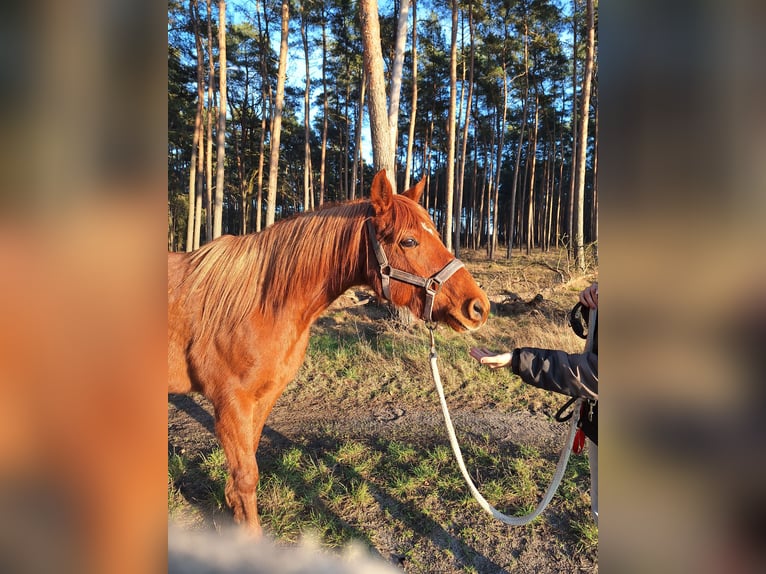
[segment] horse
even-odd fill
[[[487,297],[460,261],[447,250],[425,209],[418,204],[424,188],[423,180],[402,194],[395,194],[383,170],[371,182],[370,198],[327,205],[280,221],[257,233],[240,236],[221,236],[192,253],[168,253],[168,393],[201,392],[214,406],[215,432],[225,454],[229,472],[224,494],[236,521],[257,537],[262,533],[257,511],[256,490],[259,474],[255,455],[266,420],[274,405],[303,362],[308,344],[311,324],[347,289],[365,284],[381,299],[410,310],[415,316],[434,323],[443,323],[459,333],[477,329],[487,321],[490,305]]]

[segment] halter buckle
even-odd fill
[[[426,280],[425,288],[426,292],[434,296],[437,294],[441,287],[442,283],[437,278],[431,277]],[[435,284],[435,288],[433,287]]]

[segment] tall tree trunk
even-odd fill
[[[509,235],[507,243],[507,258],[511,259],[513,240],[515,234],[516,208],[516,204],[520,165],[524,136],[527,120],[529,81],[528,44],[528,31],[526,22],[525,20],[524,31],[524,90],[522,98],[522,120],[520,128],[511,192],[510,217]]]
[[[216,107],[215,92],[215,63],[213,49],[212,14],[212,0],[206,0],[207,11],[207,41],[208,67],[207,103],[206,124],[206,130],[205,175],[206,181],[204,197],[204,205],[200,207],[200,215],[203,206],[205,210],[205,222],[206,238],[209,242],[213,235],[213,179],[213,119]]]
[[[389,93],[390,101],[388,111],[388,119],[392,153],[396,156],[399,106],[401,88],[405,46],[407,37],[407,25],[410,0],[400,0],[395,41],[395,49],[391,77],[391,83]]]
[[[585,260],[583,234],[584,218],[584,200],[588,123],[590,102],[591,82],[593,71],[595,44],[594,13],[593,0],[586,0],[587,34],[585,68],[583,78],[581,118],[579,129],[578,156],[576,190],[576,219],[577,223],[575,234],[575,264],[581,271],[585,271]]]
[[[195,237],[195,223],[198,219],[195,213],[196,199],[201,190],[197,191],[197,183],[199,171],[198,164],[203,160],[198,155],[198,149],[202,135],[202,124],[204,89],[204,64],[202,52],[202,46],[199,34],[197,0],[192,0],[190,7],[190,16],[192,23],[195,40],[197,63],[197,103],[193,136],[189,182],[189,200],[185,251],[189,252],[194,249]]]
[[[244,167],[242,157],[242,150],[239,141],[235,117],[235,108],[230,100],[229,105],[231,110],[232,124],[231,126],[232,138],[235,148],[234,152],[240,201],[240,229],[239,234],[244,234],[245,223],[244,219],[245,209],[246,193],[244,177]],[[244,133],[244,127],[242,124],[242,114],[240,114],[240,130]]]
[[[572,256],[574,253],[574,236],[575,220],[574,222],[576,174],[578,158],[578,151],[577,104],[577,22],[578,0],[573,0],[572,26],[573,30],[572,85],[572,118],[571,122],[572,138],[572,155],[570,177],[570,188],[568,206],[567,238],[568,244],[568,251]]]
[[[468,91],[459,163],[459,175],[457,179],[457,207],[456,212],[457,220],[455,228],[454,251],[456,257],[459,257],[460,245],[461,221],[463,198],[463,191],[465,180],[465,169],[468,138],[471,114],[473,96],[474,76],[474,54],[475,50],[474,41],[474,33],[473,10],[472,1],[469,0],[468,11],[470,44],[469,67]]]
[[[304,110],[304,201],[303,206],[305,211],[310,210],[311,198],[313,193],[312,184],[310,138],[311,133],[310,126],[310,70],[309,49],[307,33],[307,11],[306,0],[302,0],[301,23],[301,35],[304,49],[305,71]]]
[[[225,0],[219,0],[219,27],[218,32],[219,54],[219,103],[218,120],[216,136],[217,141],[216,160],[216,184],[213,207],[213,229],[212,240],[222,235],[222,221],[224,186],[225,150],[227,90],[226,79],[226,5]]]
[[[281,17],[281,36],[278,71],[276,98],[271,125],[271,145],[269,161],[269,171],[266,226],[272,225],[275,220],[275,214],[280,147],[281,126],[285,87],[289,28],[289,0],[282,0]]]
[[[452,227],[454,203],[455,171],[456,132],[457,58],[458,0],[452,0],[452,28],[450,50],[450,90],[449,109],[447,121],[447,154],[446,173],[445,224],[444,229],[445,245],[448,250],[452,251]]]
[[[326,74],[327,72],[327,53],[326,30],[326,13],[323,4],[322,11],[322,75],[323,97],[323,124],[321,154],[319,197],[319,205],[323,204],[326,191],[326,159],[328,131],[328,117],[329,113],[328,104],[328,94]]]
[[[488,158],[485,162],[486,168],[486,208],[487,230],[487,255],[490,260],[494,258],[492,237],[494,225],[492,207],[492,191],[494,180],[494,160],[495,156],[493,153],[496,135],[496,129],[491,132],[489,145],[487,151]],[[492,121],[496,121],[495,117]]]
[[[360,88],[360,95],[358,103],[358,116],[357,120],[355,138],[354,157],[351,187],[351,199],[355,199],[356,195],[357,175],[360,168],[361,148],[362,127],[364,118],[364,105],[366,93],[366,76],[364,70],[362,70],[362,76]]]
[[[477,244],[477,248],[481,246],[483,233],[484,233],[485,213],[485,200],[487,163],[485,161],[481,176],[481,181],[479,197],[477,199],[477,203],[479,207],[479,213],[477,219],[478,233]],[[487,222],[487,230],[488,228],[488,218],[486,218]]]
[[[244,184],[242,158],[239,144],[238,129],[242,128],[237,126],[233,107],[229,100],[229,107],[231,115],[230,133],[234,146],[234,161],[237,179],[236,184],[239,198],[244,202]],[[227,215],[227,220],[223,227],[230,234],[242,234],[241,229],[241,203],[232,201],[232,207]],[[235,223],[239,225],[239,230],[235,227]],[[235,213],[231,214],[232,208]],[[237,210],[240,210],[238,215]]]
[[[256,10],[259,36],[262,40],[265,36],[260,52],[261,84],[261,97],[262,105],[260,138],[259,143],[256,208],[256,215],[255,228],[256,232],[260,232],[263,226],[263,179],[265,159],[265,140],[268,127],[267,118],[267,113],[271,106],[272,94],[268,68],[268,60],[270,53],[270,38],[268,14],[265,1],[262,6],[264,19],[264,28],[261,27],[260,11]]]
[[[351,128],[351,122],[349,118],[349,106],[351,98],[351,81],[347,77],[344,81],[346,88],[344,107],[344,119],[346,128],[344,132],[344,140],[340,148],[346,150],[351,150],[350,140]],[[343,153],[341,157],[342,167],[341,189],[342,188],[341,198],[350,199],[349,186],[349,176],[348,153]]]
[[[556,154],[556,142],[554,133],[550,142],[550,146],[552,150],[551,154],[548,159],[548,169],[549,173],[546,188],[546,214],[543,238],[544,243],[543,247],[546,252],[550,250],[550,245],[552,222],[555,188]]]
[[[599,109],[598,102],[595,102],[594,132],[593,174],[593,196],[591,216],[591,239],[595,245],[595,257],[598,258],[598,162],[599,140]]]
[[[411,112],[407,144],[407,152],[404,178],[404,190],[409,189],[410,185],[411,173],[413,166],[413,155],[417,110],[418,87],[417,86],[418,75],[417,44],[417,0],[412,0],[413,15],[412,40],[412,81]]]
[[[426,188],[427,192],[430,190],[431,157],[430,147],[432,132],[433,134],[433,120],[429,110],[428,115],[430,121],[426,128],[426,133],[424,134],[423,151],[423,158],[422,160],[424,168],[424,172],[427,179],[427,186]],[[431,193],[426,193],[425,202],[425,206],[426,210],[429,210],[430,204],[430,194]]]
[[[548,230],[548,217],[550,205],[551,179],[551,164],[552,158],[550,150],[550,141],[545,139],[542,164],[542,183],[541,204],[538,213],[538,231],[537,235],[538,245],[541,251],[547,251],[547,243],[546,238]]]
[[[526,255],[530,254],[534,237],[535,197],[536,156],[538,135],[539,111],[539,98],[536,86],[534,87],[535,99],[535,109],[531,140],[532,147],[529,158],[530,166],[530,176],[528,196],[527,228],[525,249]]]
[[[477,239],[477,230],[477,221],[479,227],[481,220],[480,215],[477,219],[476,211],[480,209],[481,203],[477,201],[477,197],[476,193],[477,187],[478,170],[477,151],[478,146],[474,145],[472,149],[473,153],[473,170],[471,188],[472,207],[471,211],[472,215],[471,238],[470,244],[472,249],[476,250],[478,248]]]
[[[373,162],[376,171],[385,169],[392,188],[396,192],[396,185],[394,151],[391,145],[391,139],[386,100],[385,80],[383,69],[383,59],[380,38],[380,29],[377,0],[360,0],[360,14],[363,48],[364,67],[368,77],[369,87],[369,101]]]
[[[498,237],[500,229],[498,214],[499,210],[499,195],[500,179],[502,164],[507,115],[507,83],[506,62],[503,60],[503,88],[502,92],[503,106],[500,125],[498,130],[500,135],[497,150],[497,156],[494,168],[493,201],[493,229],[491,255],[492,260],[496,255],[498,244]]]

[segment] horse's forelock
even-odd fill
[[[411,200],[402,196],[395,196],[395,200],[393,203],[393,222],[390,228],[389,235],[389,239],[393,242],[397,242],[402,239],[407,230],[419,227],[423,224],[433,227],[433,224],[424,208]]]

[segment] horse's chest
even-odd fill
[[[273,331],[270,336],[261,336],[254,349],[258,358],[257,363],[267,377],[277,379],[291,379],[300,367],[304,361],[309,339],[308,332],[297,335],[290,335]]]

